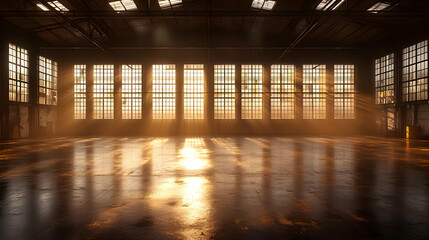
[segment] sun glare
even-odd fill
[[[206,146],[202,140],[203,139],[197,138],[187,138],[185,141],[184,147],[180,150],[181,158],[181,164],[185,169],[192,170],[204,169],[209,167],[209,165]]]

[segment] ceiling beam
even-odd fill
[[[53,16],[56,16],[60,18],[65,22],[71,26],[93,44],[102,50],[105,51],[103,44],[95,39],[87,32],[82,28],[75,22],[73,21],[64,14],[57,11],[50,5],[44,0],[38,0],[38,2],[44,5],[55,15]]]
[[[305,38],[305,36],[318,24],[317,20],[316,22],[309,24],[304,30],[291,44],[291,45],[287,47],[277,59],[276,61],[280,61],[285,55],[292,51],[301,40]]]
[[[275,17],[291,18],[300,17],[333,18],[363,18],[368,19],[391,18],[429,18],[429,11],[388,11],[376,14],[365,11],[262,11],[264,12],[256,11],[127,11],[118,13],[113,11],[72,11],[59,14],[55,11],[16,11],[0,10],[0,16],[4,18],[20,18],[24,17],[45,18],[60,18],[64,17],[73,18],[80,18],[84,17],[99,18],[121,19],[130,18],[169,18],[182,17],[186,18],[197,17],[268,17],[266,18]]]
[[[198,46],[185,46],[181,47],[175,46],[153,47],[155,46],[128,46],[126,47],[106,47],[106,50],[277,50],[283,50],[286,48],[283,46]],[[294,47],[295,50],[381,50],[393,50],[396,48],[379,46],[380,47],[338,47],[322,46],[320,47]],[[40,49],[47,50],[97,50],[97,47],[77,46],[41,46]]]

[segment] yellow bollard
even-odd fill
[[[410,127],[408,126],[406,126],[406,139],[409,139],[410,137]]]

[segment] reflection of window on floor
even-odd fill
[[[152,79],[153,79],[152,89],[153,93],[153,107],[153,119],[175,119],[176,97],[176,74],[175,65],[167,65],[153,65]]]
[[[242,119],[262,119],[262,81],[263,77],[262,72],[262,65],[242,65],[241,79],[241,83],[242,113]]]
[[[295,69],[294,65],[272,65],[271,68],[271,119],[294,119],[294,103],[295,81]]]
[[[303,119],[326,119],[326,65],[304,65],[303,68]]]
[[[38,100],[39,104],[50,105],[57,105],[57,64],[56,62],[42,56],[39,56],[39,98]]]
[[[142,119],[142,65],[122,65],[122,119]]]
[[[395,110],[393,109],[387,109],[387,129],[390,131],[394,131],[395,129]]]
[[[94,65],[94,114],[94,119],[114,119],[114,65]]]
[[[393,53],[375,60],[375,84],[376,100],[376,104],[387,104],[394,103],[394,55]]]
[[[214,68],[214,119],[235,119],[235,65],[215,65]]]
[[[205,143],[203,139],[201,138],[186,138],[184,145],[180,152],[183,166],[187,169],[193,170],[206,168],[208,166],[207,155],[207,151]]]
[[[411,101],[428,100],[428,42],[427,40],[403,49],[403,67],[402,86],[402,90],[403,94],[402,97],[404,102]]]
[[[9,44],[9,101],[24,102],[29,102],[29,92],[28,85],[29,81],[28,76],[28,65],[29,67],[28,50],[24,49],[13,44]]]
[[[184,67],[184,119],[204,119],[204,65],[200,64],[186,64]]]
[[[334,68],[334,119],[354,119],[355,109],[355,103],[354,70],[354,65],[335,65]]]
[[[74,119],[86,119],[86,65],[74,65]]]

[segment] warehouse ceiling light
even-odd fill
[[[276,1],[264,0],[254,0],[252,3],[251,7],[253,8],[267,10],[272,10],[276,3]]]
[[[58,1],[51,1],[46,3],[48,4],[57,11],[64,12],[68,12],[69,10],[68,8],[63,5],[63,4]],[[37,6],[44,11],[51,11],[46,6],[40,3],[38,3]]]
[[[162,9],[167,9],[171,8],[175,6],[177,6],[182,3],[182,0],[158,0],[159,5],[161,8]]]
[[[390,3],[386,2],[379,2],[375,4],[367,10],[368,12],[377,13],[386,9],[390,7],[391,5]]]
[[[322,0],[318,5],[316,8],[316,10],[325,11],[329,11],[327,10],[333,11],[337,9],[344,1],[345,0]]]
[[[117,11],[125,11],[136,10],[137,8],[137,7],[133,0],[118,0],[120,1],[115,1],[109,2],[109,3],[114,10]]]

